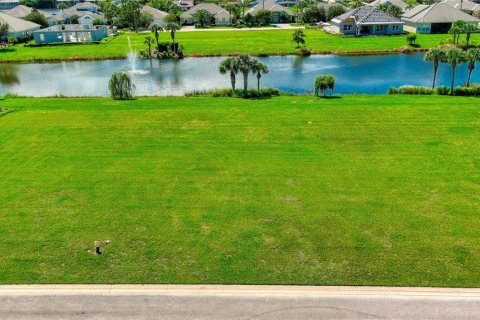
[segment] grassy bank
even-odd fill
[[[185,53],[189,56],[231,55],[241,53],[257,55],[272,55],[295,54],[297,50],[291,39],[292,30],[254,30],[252,31],[214,31],[192,32],[181,32],[177,33],[177,39],[184,47]],[[127,50],[127,35],[122,35],[104,43],[98,44],[70,46],[24,47],[20,45],[7,49],[0,50],[0,62],[32,62],[39,61],[105,59],[125,58]],[[343,37],[326,34],[321,31],[305,30],[307,46],[315,53],[352,53],[396,51],[407,45],[406,36],[399,36]],[[418,34],[417,39],[420,49],[430,48],[436,46],[443,40],[451,38],[451,35],[424,35]],[[130,34],[133,46],[138,50],[145,50],[144,39],[147,34]],[[170,41],[169,35],[165,31],[161,35],[161,41]],[[475,33],[472,37],[473,41],[478,41],[480,36]]]
[[[104,99],[15,99],[0,101],[0,107],[14,111],[0,118],[0,187],[0,283],[255,283],[444,286],[479,286],[480,180],[480,127],[478,98],[380,96],[348,96],[327,100],[295,96],[256,101],[202,97],[152,98],[121,102]],[[102,256],[91,255],[93,240],[112,240]]]

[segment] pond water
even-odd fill
[[[406,84],[431,86],[432,76],[432,64],[423,61],[423,54],[407,55],[397,55],[354,56],[318,55],[307,57],[288,56],[280,57],[263,57],[259,59],[270,67],[270,73],[262,77],[261,86],[275,87],[283,91],[294,93],[311,93],[314,79],[319,74],[332,74],[336,76],[335,93],[360,93],[385,94],[390,86],[397,87]],[[61,94],[67,96],[108,96],[107,83],[112,73],[121,70],[130,70],[129,60],[107,60],[109,61],[55,63],[49,64],[0,64],[0,95],[8,92],[31,96],[51,96]],[[138,73],[132,75],[136,88],[136,95],[180,95],[197,90],[230,87],[229,75],[219,75],[218,65],[225,58],[219,57],[210,58],[188,58],[178,61],[167,60],[157,61],[140,60],[137,64]],[[450,85],[451,68],[447,65],[441,65],[437,81],[437,85]],[[466,65],[460,65],[457,71],[457,83],[464,83],[467,76]],[[472,78],[472,82],[480,82],[480,71],[474,71]],[[250,87],[256,87],[256,80],[252,75],[249,82]],[[242,77],[238,74],[237,85],[242,86]]]

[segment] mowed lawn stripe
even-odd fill
[[[14,111],[0,118],[0,189],[2,193],[0,212],[0,283],[220,283],[478,286],[477,267],[480,261],[478,248],[480,188],[479,107],[476,98],[397,96],[374,96],[343,96],[337,99],[318,99],[306,96],[284,96],[267,100],[248,100],[201,97],[149,98],[120,102],[107,99],[12,99],[0,101],[0,107]],[[91,255],[93,240],[112,240],[102,256]]]

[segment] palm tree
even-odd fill
[[[255,60],[252,65],[252,72],[256,75],[257,79],[257,90],[261,89],[260,88],[260,79],[262,75],[263,74],[267,74],[269,71],[269,69],[267,65],[257,60]]]
[[[150,59],[152,59],[151,48],[152,42],[153,44],[153,39],[149,36],[145,37],[145,38],[144,42],[147,47],[147,52],[149,60]]]
[[[175,35],[176,31],[180,30],[180,25],[179,25],[176,23],[168,23],[165,28],[165,30],[170,31],[170,35],[172,40],[173,51],[176,52],[177,52],[175,45]]]
[[[477,26],[473,24],[465,24],[463,30],[466,34],[466,42],[467,46],[469,46],[469,42],[471,37],[471,34],[477,32],[478,30]]]
[[[229,3],[225,6],[225,10],[228,11],[230,19],[230,25],[234,24],[233,23],[232,17],[233,15],[237,15],[238,11],[238,5],[235,3]]]
[[[156,24],[153,24],[150,29],[154,34],[156,42],[156,46],[158,52],[159,49],[159,32],[163,31],[163,28],[160,26]]]
[[[477,60],[478,61],[480,61],[480,49],[476,48],[470,48],[472,49],[468,49],[465,53],[465,60],[468,64],[468,76],[466,86],[469,87],[470,85],[471,75],[474,70],[475,70]]]
[[[248,90],[248,75],[252,69],[252,64],[253,66],[254,61],[250,56],[246,55],[241,55],[237,58],[238,60],[238,68],[241,73],[242,73],[244,82],[244,90]]]
[[[465,22],[461,20],[458,20],[454,22],[453,21],[451,29],[449,31],[450,34],[453,34],[453,42],[454,44],[458,44],[460,36],[460,34],[464,32]]]
[[[448,32],[448,33],[453,35],[453,44],[457,44],[459,39],[459,36],[463,31],[460,27],[456,26],[452,26]]]
[[[426,53],[425,58],[424,56],[425,61],[429,61],[433,62],[433,76],[432,89],[436,88],[435,87],[436,79],[440,62],[444,61],[445,52],[440,48],[432,48]]]
[[[219,71],[221,74],[225,74],[229,71],[231,82],[232,90],[235,90],[236,80],[236,75],[239,71],[239,68],[238,59],[234,58],[227,58],[227,59],[221,62],[219,66]]]
[[[452,73],[451,86],[450,90],[451,90],[450,94],[454,96],[454,88],[456,72],[457,65],[463,62],[464,62],[464,53],[462,50],[455,47],[451,47],[446,50],[444,60],[443,62],[450,64],[452,68]]]

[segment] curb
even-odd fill
[[[374,287],[334,286],[285,286],[263,285],[75,285],[0,285],[0,296],[5,295],[71,295],[84,294],[89,295],[93,294],[102,295],[221,295],[242,295],[249,296],[253,295],[280,296],[373,296],[408,297],[414,296],[437,297],[465,297],[480,298],[480,288],[447,288],[405,287]]]

